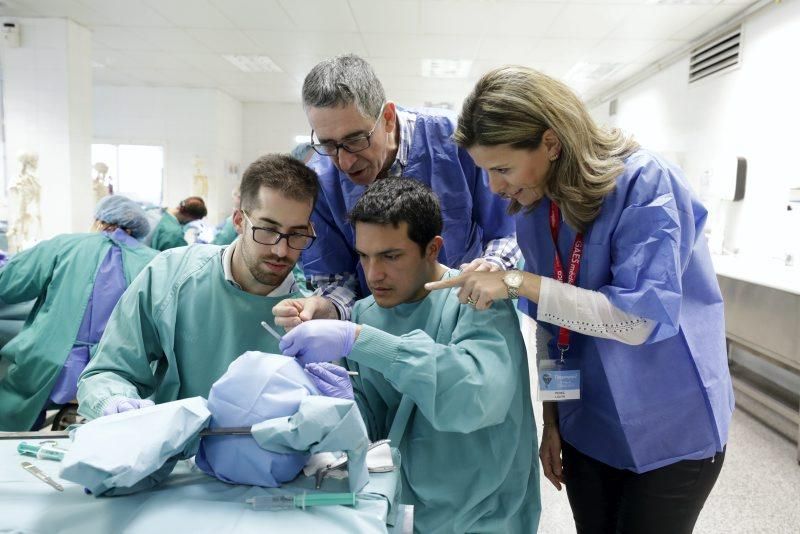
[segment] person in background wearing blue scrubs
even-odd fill
[[[356,303],[351,321],[310,320],[289,331],[280,343],[284,354],[299,358],[323,394],[353,399],[353,387],[345,371],[335,373],[318,363],[346,357],[347,366],[360,374],[354,379],[356,400],[372,441],[389,437],[402,454],[403,502],[414,505],[414,530],[425,534],[483,532],[528,534],[537,530],[540,510],[535,423],[531,403],[526,350],[512,302],[497,301],[489,310],[479,312],[459,302],[456,290],[430,293],[423,288],[426,282],[451,278],[459,273],[438,262],[441,247],[442,215],[434,192],[416,180],[389,177],[372,185],[356,203],[349,217],[355,227],[355,246],[372,295]]]
[[[734,401],[727,363],[722,300],[703,230],[707,212],[691,192],[681,170],[617,131],[598,128],[576,95],[566,85],[526,67],[503,67],[485,74],[463,104],[455,139],[489,175],[492,191],[511,200],[518,240],[525,260],[525,273],[468,273],[454,279],[427,285],[429,289],[460,287],[460,299],[481,311],[493,303],[519,295],[521,309],[537,321],[538,357],[568,362],[563,368],[580,371],[580,399],[545,403],[544,426],[540,455],[545,475],[559,490],[564,482],[579,533],[615,533],[679,534],[691,532],[722,467]]]
[[[180,202],[177,207],[164,209],[163,214],[151,237],[151,247],[160,251],[188,245],[184,237],[184,225],[190,222],[201,219],[207,215],[207,209],[202,197],[188,197]]]
[[[148,234],[149,226],[145,213],[139,205],[123,196],[116,195],[103,198],[95,209],[94,232],[56,236],[16,255],[0,271],[0,297],[8,304],[38,299],[21,332],[0,351],[0,356],[10,362],[8,373],[0,381],[0,431],[25,431],[39,428],[44,419],[44,411],[47,406],[68,405],[76,396],[78,378],[92,355],[114,307],[127,287],[157,253],[136,240]]]
[[[195,396],[208,396],[212,384],[225,373],[230,363],[247,350],[278,353],[278,341],[266,333],[260,323],[273,321],[271,310],[280,300],[300,296],[291,272],[302,250],[312,245],[315,239],[309,218],[318,192],[317,176],[311,169],[287,155],[267,155],[253,162],[244,173],[241,184],[241,207],[233,218],[240,237],[227,247],[205,244],[168,250],[157,256],[128,289],[112,315],[96,353],[80,378],[78,392],[81,415],[91,418]]]
[[[315,66],[305,78],[302,93],[303,103],[311,128],[312,147],[317,152],[308,164],[320,177],[321,194],[312,218],[318,237],[317,247],[304,252],[302,259],[305,274],[316,291],[311,297],[282,303],[275,311],[279,324],[288,329],[309,318],[348,319],[355,300],[370,294],[354,248],[354,235],[346,217],[367,186],[386,176],[409,176],[432,187],[442,205],[445,244],[438,259],[447,266],[480,271],[496,271],[514,268],[520,255],[513,233],[513,223],[504,216],[508,202],[491,194],[484,174],[465,151],[452,142],[456,118],[443,110],[402,109],[386,99],[383,87],[369,64],[354,54],[327,59]]]

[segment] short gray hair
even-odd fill
[[[312,68],[304,81],[302,91],[303,104],[305,108],[312,107],[322,108],[344,106],[354,103],[361,114],[368,118],[375,118],[380,112],[385,100],[385,91],[370,64],[360,57],[353,54],[347,54],[334,57],[321,62]]]

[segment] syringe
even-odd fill
[[[40,445],[32,444],[25,442],[20,442],[17,447],[17,450],[19,454],[31,456],[41,459],[59,461],[63,460],[64,455],[66,451],[57,448],[53,446],[49,446],[44,444]]]
[[[291,495],[287,494],[279,495],[262,495],[246,499],[246,503],[252,505],[254,510],[265,510],[270,511],[289,510],[295,508],[304,509],[309,506],[341,505],[352,506],[357,506],[356,493],[304,493],[297,495]]]

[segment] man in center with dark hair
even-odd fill
[[[499,532],[528,533],[537,531],[540,511],[537,441],[529,388],[526,351],[511,300],[496,302],[485,313],[460,303],[455,289],[430,293],[423,286],[428,282],[450,278],[458,274],[437,261],[442,244],[442,215],[434,192],[416,180],[387,178],[370,185],[348,216],[355,229],[355,246],[371,295],[355,304],[351,322],[326,319],[307,320],[285,335],[280,345],[284,354],[294,356],[303,364],[346,358],[347,367],[360,373],[351,383],[345,371],[332,367],[306,366],[321,392],[327,395],[356,399],[372,440],[389,437],[402,454],[403,503],[415,505],[415,531],[429,533]]]
[[[230,246],[200,245],[171,249],[158,255],[141,273],[124,293],[110,318],[96,352],[80,379],[78,391],[79,413],[91,418],[152,405],[147,396],[160,403],[196,396],[207,396],[212,384],[223,375],[232,361],[249,349],[278,354],[278,342],[261,328],[260,321],[275,324],[271,309],[279,301],[300,295],[291,272],[302,251],[311,246],[315,238],[310,218],[318,193],[318,182],[315,172],[287,155],[268,155],[257,160],[246,170],[241,183],[241,207],[232,217],[239,236]]]

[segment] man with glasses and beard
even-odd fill
[[[90,418],[194,396],[207,396],[212,384],[223,374],[234,359],[249,349],[279,354],[278,341],[264,332],[259,322],[275,323],[271,310],[281,299],[301,297],[291,272],[302,251],[313,245],[315,237],[310,218],[318,193],[317,175],[302,163],[286,155],[268,155],[257,160],[246,170],[241,183],[241,207],[232,218],[240,237],[229,246],[201,245],[171,249],[157,256],[142,272],[123,295],[111,316],[96,352],[80,379],[78,391],[80,413]]]
[[[348,320],[355,300],[371,294],[354,248],[354,234],[346,216],[370,184],[387,176],[408,177],[422,182],[433,190],[442,206],[444,246],[438,257],[442,264],[467,271],[495,271],[513,269],[520,257],[512,225],[506,215],[507,201],[490,193],[484,172],[476,166],[468,154],[452,142],[456,117],[443,110],[419,109],[402,109],[387,99],[382,85],[369,64],[357,55],[344,55],[325,60],[314,67],[306,77],[302,88],[303,105],[312,130],[312,147],[316,153],[307,164],[319,174],[321,193],[312,217],[318,236],[318,245],[302,254],[304,273],[316,290],[309,298],[285,300],[274,310],[277,324],[288,329],[312,318]]]

